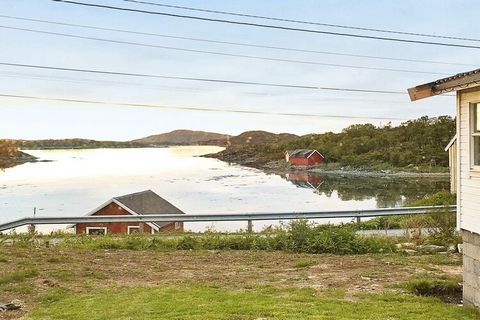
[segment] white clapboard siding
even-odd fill
[[[457,142],[458,150],[458,166],[459,184],[458,189],[459,194],[458,198],[459,202],[459,228],[480,234],[480,172],[471,169],[470,135],[471,131],[470,124],[470,103],[480,101],[480,89],[476,90],[466,90],[458,92],[460,98],[457,115],[458,119],[457,123],[458,125],[457,132],[458,138]]]

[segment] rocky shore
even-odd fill
[[[215,158],[226,162],[254,168],[262,170],[267,173],[283,175],[289,173],[302,171],[316,174],[327,175],[357,176],[362,177],[437,177],[442,178],[449,177],[448,168],[443,168],[439,171],[423,171],[416,167],[401,168],[385,170],[376,170],[369,168],[354,168],[346,166],[341,166],[335,163],[308,167],[298,166],[293,166],[282,160],[269,161],[265,159],[260,155],[251,156],[250,152],[244,153],[241,148],[236,151],[234,150],[222,151],[218,153],[205,155],[204,157]]]
[[[14,156],[7,159],[0,159],[0,168],[8,168],[30,162],[37,162],[38,160],[39,159],[31,155],[21,151],[17,151],[15,155]]]

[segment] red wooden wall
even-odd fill
[[[87,227],[107,227],[107,234],[127,234],[128,230],[128,226],[140,226],[140,230],[146,233],[151,233],[152,229],[149,225],[145,223],[127,222],[115,222],[111,223],[84,223],[76,224],[76,234],[85,234]],[[130,215],[130,213],[115,203],[112,203],[102,208],[92,215],[98,216],[99,215]],[[165,225],[160,228],[160,231],[184,231],[183,222],[179,222],[179,228],[175,230],[175,223],[170,223]]]

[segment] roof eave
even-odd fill
[[[408,91],[411,101],[414,101],[433,96],[438,95],[449,92],[461,90],[480,86],[480,69],[456,75],[451,77],[440,79],[436,81],[421,85],[408,89]]]

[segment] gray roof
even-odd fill
[[[166,200],[161,197],[157,194],[150,190],[146,190],[141,192],[130,194],[113,198],[115,200],[119,202],[133,211],[139,215],[158,214],[184,214],[184,212],[179,209]]]
[[[318,152],[319,151],[308,149],[297,149],[295,150],[287,151],[288,155],[291,157],[298,157],[307,158],[311,156],[314,152]],[[322,157],[324,156],[320,154]]]

